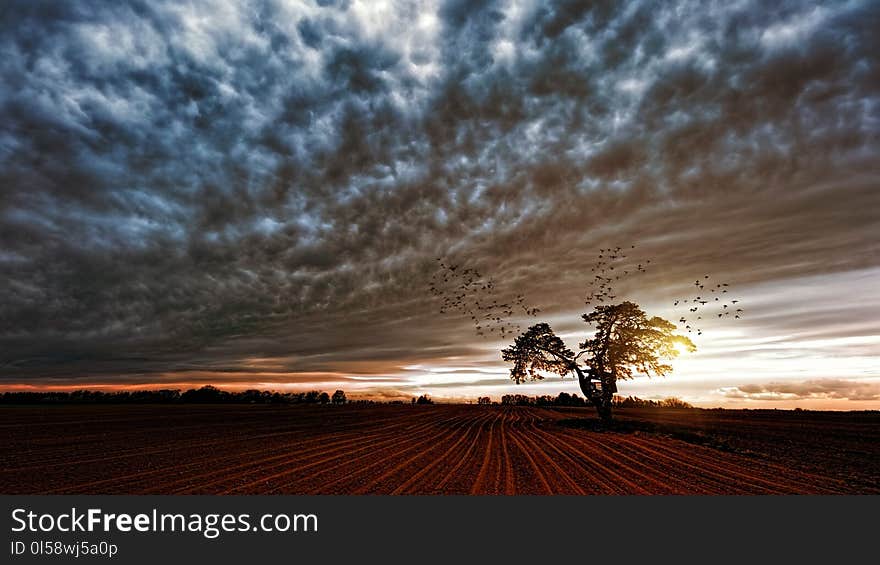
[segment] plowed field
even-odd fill
[[[718,494],[880,493],[876,469],[879,460],[877,416],[842,418],[816,423],[828,437],[842,437],[838,459],[828,453],[836,447],[804,437],[802,422],[755,425],[749,412],[730,412],[709,431],[740,439],[742,444],[717,446],[682,440],[658,427],[651,431],[601,432],[570,425],[573,419],[593,418],[591,410],[458,405],[414,406],[228,406],[161,405],[155,406],[0,406],[0,493],[209,494]],[[675,426],[707,427],[694,416],[704,411],[622,413],[624,421],[672,420]],[[869,462],[861,467],[846,466],[854,458]],[[779,443],[790,447],[787,451],[774,449]]]

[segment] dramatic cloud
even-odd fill
[[[861,291],[878,273],[880,118],[880,7],[875,1],[803,5],[799,2],[379,2],[206,2],[11,2],[0,23],[0,384],[183,381],[209,379],[260,382],[340,381],[356,376],[380,376],[418,390],[455,381],[429,367],[493,368],[487,379],[504,378],[495,343],[475,342],[466,320],[439,318],[425,287],[437,256],[447,256],[493,274],[503,293],[523,293],[555,320],[568,320],[580,304],[586,266],[600,246],[633,242],[658,267],[626,291],[643,304],[664,304],[697,272],[713,272],[752,292],[751,324],[764,345],[775,336],[796,351],[801,340],[844,339],[826,351],[841,363],[880,355],[877,340],[867,339],[855,353],[845,341],[880,335],[880,302]],[[809,377],[840,377],[842,371],[823,368]],[[797,280],[824,282],[801,295]],[[765,364],[763,345],[750,357]],[[768,368],[784,370],[785,359],[775,359]]]
[[[786,400],[819,399],[864,400],[880,400],[880,383],[874,382],[856,382],[838,379],[822,379],[799,382],[785,383],[780,382],[761,385],[743,385],[736,387],[722,389],[723,395],[730,398],[739,398],[757,400]]]

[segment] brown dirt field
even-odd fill
[[[414,406],[405,405],[345,406],[178,405],[78,406],[0,406],[0,494],[87,494],[802,494],[880,493],[880,414],[753,411],[662,410],[623,410],[618,413],[623,431],[595,431],[592,410],[458,405]]]

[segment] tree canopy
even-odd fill
[[[554,373],[564,376],[573,371],[574,364],[574,354],[554,332],[547,323],[540,323],[532,326],[516,338],[513,345],[501,351],[503,360],[512,362],[513,366],[510,371],[512,379],[518,384],[528,380],[536,380],[543,379],[542,371]]]
[[[627,301],[617,304],[597,306],[593,311],[582,316],[585,323],[594,326],[595,333],[579,345],[579,351],[575,353],[553,331],[549,324],[543,322],[534,325],[515,338],[513,345],[502,350],[502,358],[511,363],[510,376],[517,384],[530,380],[543,379],[542,373],[553,373],[563,376],[570,374],[577,376],[581,389],[597,409],[603,420],[610,421],[613,396],[617,389],[616,384],[617,379],[630,379],[639,374],[663,376],[673,369],[666,361],[676,357],[681,349],[693,351],[697,348],[689,338],[675,333],[676,325],[660,317],[648,317],[636,303]]]
[[[676,325],[658,316],[649,318],[635,303],[627,301],[619,304],[598,306],[590,313],[582,314],[583,321],[596,327],[594,337],[579,344],[580,349],[587,352],[590,365],[602,371],[610,371],[616,379],[631,379],[637,371],[649,376],[664,376],[672,371],[671,365],[661,362],[665,359],[674,359],[680,352],[678,345],[691,352],[697,349],[688,337],[675,334]]]

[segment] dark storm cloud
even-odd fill
[[[577,306],[584,265],[601,245],[633,241],[665,268],[645,279],[661,289],[706,268],[745,284],[877,267],[878,173],[880,11],[876,3],[691,5],[665,2],[561,2],[522,6],[508,2],[448,2],[436,4],[229,2],[13,3],[0,18],[0,374],[4,381],[240,369],[253,357],[276,357],[284,371],[334,371],[359,361],[374,363],[366,373],[385,374],[423,360],[478,356],[459,320],[435,321],[436,309],[423,292],[435,256],[448,255],[492,273],[511,292],[525,292],[550,313]]]

